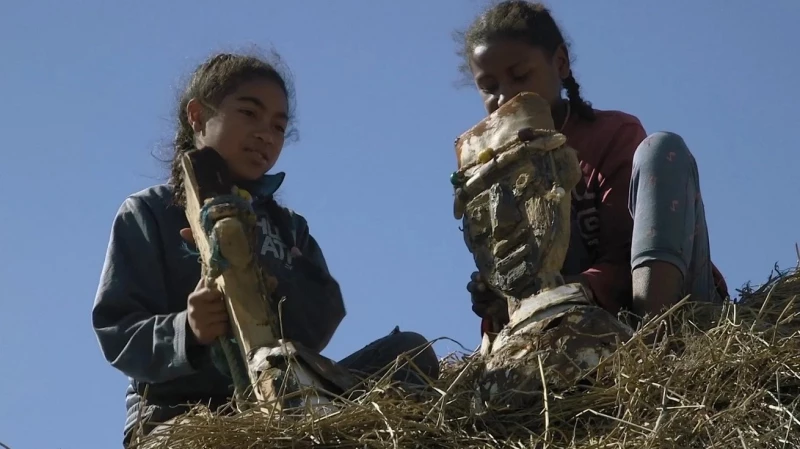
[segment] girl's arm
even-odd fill
[[[322,251],[318,243],[310,234],[307,222],[304,218],[298,215],[294,215],[297,224],[296,231],[296,244],[306,262],[312,264],[312,267],[304,267],[305,275],[298,282],[312,281],[314,289],[304,288],[298,290],[309,293],[305,295],[298,295],[294,301],[287,301],[283,306],[285,315],[292,317],[291,338],[295,339],[317,352],[321,352],[327,345],[346,314],[343,298],[338,282],[331,276]],[[305,266],[300,262],[299,266]]]
[[[628,206],[628,195],[632,171],[633,154],[647,135],[639,120],[625,122],[619,126],[609,144],[603,166],[597,168],[604,176],[599,181],[599,211],[600,233],[596,259],[590,268],[582,273],[582,278],[592,291],[597,302],[606,309],[613,312],[618,311],[631,295],[632,283],[630,261],[633,221]]]
[[[196,342],[187,324],[187,310],[175,313],[168,313],[168,297],[164,275],[161,241],[152,211],[137,197],[129,197],[121,206],[114,220],[110,239],[98,289],[92,311],[92,324],[103,354],[108,362],[126,375],[140,382],[159,383],[195,373],[206,353]]]

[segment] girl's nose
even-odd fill
[[[274,143],[274,136],[272,131],[267,126],[263,129],[259,130],[255,133],[255,137],[260,140],[266,143],[270,144]]]

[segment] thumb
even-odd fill
[[[180,236],[185,240],[190,243],[194,244],[195,243],[194,238],[192,232],[190,228],[184,228],[180,230]]]

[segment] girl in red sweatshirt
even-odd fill
[[[489,9],[476,19],[463,35],[463,71],[475,82],[488,114],[521,92],[535,92],[550,102],[556,128],[567,137],[569,145],[577,151],[583,178],[573,192],[572,204],[573,216],[571,245],[562,272],[568,282],[581,282],[590,290],[598,304],[613,313],[628,310],[641,317],[658,313],[689,294],[693,300],[718,301],[728,297],[725,281],[711,261],[709,240],[696,162],[685,142],[676,133],[660,132],[647,135],[637,117],[618,111],[597,110],[581,98],[579,85],[571,70],[568,46],[548,9],[539,3],[523,1],[504,1]],[[488,304],[495,301],[478,274],[474,272],[467,288],[472,293],[473,309],[483,319]]]

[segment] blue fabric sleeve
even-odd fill
[[[103,355],[112,366],[136,381],[150,383],[161,383],[197,372],[187,352],[202,358],[203,351],[196,342],[187,324],[187,310],[170,313],[163,258],[157,224],[151,211],[140,198],[130,197],[121,206],[114,220],[100,281],[92,311],[92,324]]]

